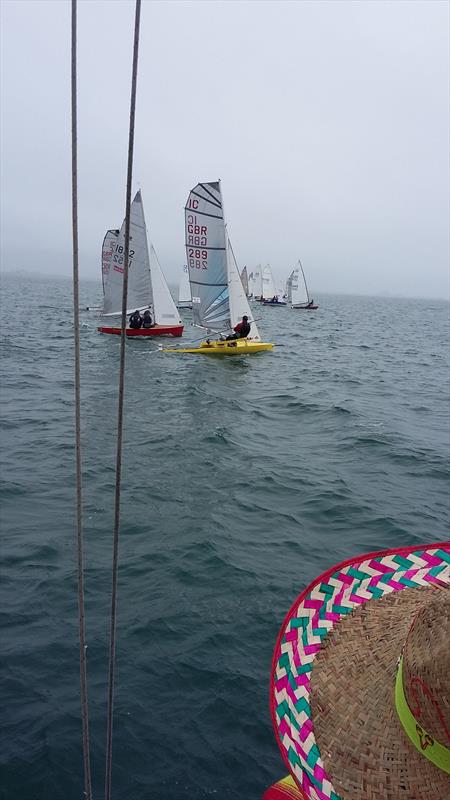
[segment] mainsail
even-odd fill
[[[270,300],[277,294],[271,270],[270,265],[265,266],[262,272],[262,298],[266,300]]]
[[[261,267],[262,266],[258,265],[255,270],[253,274],[253,297],[259,300],[262,295],[262,280]]]
[[[108,230],[105,235],[102,247],[102,278],[103,294],[105,291],[105,287],[109,276],[113,247],[119,235],[119,230]]]
[[[241,273],[241,279],[242,285],[244,289],[245,294],[248,296],[249,292],[249,283],[247,273],[247,269],[248,268],[244,267]]]
[[[165,324],[180,323],[180,319],[152,244],[149,251],[141,193],[138,191],[131,205],[130,216],[130,236],[127,314],[137,309],[141,310],[152,307],[155,324]],[[103,315],[121,315],[124,262],[125,219],[113,246],[108,279],[105,284]]]
[[[299,260],[298,265],[293,271],[291,275],[291,296],[290,300],[293,305],[298,305],[307,304],[309,301],[309,297],[305,278],[300,260]]]
[[[179,285],[178,296],[178,307],[191,307],[192,305],[191,291],[189,279],[189,274],[187,265],[184,264]]]
[[[246,314],[251,321],[251,313],[225,226],[220,182],[198,183],[190,192],[185,209],[185,239],[187,260],[191,287],[194,323],[213,332],[223,333],[229,332]],[[250,337],[260,339],[256,325],[252,323]]]
[[[294,271],[292,271],[287,280],[285,290],[285,294],[286,298],[289,303],[292,301],[292,286]]]
[[[254,294],[254,276],[252,271],[248,276],[248,286],[247,297],[252,298]]]

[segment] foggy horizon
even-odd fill
[[[270,263],[280,286],[301,257],[312,293],[449,299],[448,5],[437,0],[375,3],[327,2],[145,2],[142,6],[136,118],[133,194],[141,187],[148,231],[170,285],[176,284],[185,259],[183,208],[190,189],[199,181],[222,180],[226,220],[240,269]],[[2,3],[2,86],[1,271],[70,277],[72,269],[70,111],[70,3],[20,1]],[[93,0],[78,4],[78,128],[80,277],[100,282],[100,247],[107,227],[120,228],[124,213],[134,2]]]

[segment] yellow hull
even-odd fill
[[[169,348],[163,349],[163,352],[170,353],[183,353],[213,355],[225,355],[223,356],[250,354],[272,350],[274,345],[271,343],[267,343],[242,339],[238,340],[223,341],[215,340],[207,342],[202,342],[198,347],[174,348]]]

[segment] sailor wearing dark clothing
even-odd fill
[[[152,318],[149,310],[145,310],[143,317],[142,327],[145,328],[150,328],[154,325],[153,324]]]
[[[141,316],[138,310],[137,310],[130,316],[129,321],[129,327],[133,329],[139,329],[142,327],[142,323],[143,321]]]
[[[233,340],[237,339],[246,338],[249,334],[251,329],[251,325],[248,321],[248,317],[244,315],[241,322],[237,324],[234,328],[235,333],[227,337],[226,336],[226,340]]]

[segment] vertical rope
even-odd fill
[[[137,73],[141,1],[136,0],[131,96],[130,109],[127,176],[126,197],[125,234],[121,329],[119,383],[115,494],[112,572],[110,635],[108,690],[106,760],[105,787],[105,800],[111,800],[112,750],[114,698],[117,598],[118,549],[120,526],[120,503],[121,481],[124,395],[125,359],[126,338],[125,333],[127,318],[127,305],[130,231],[130,216],[134,138]]]
[[[80,392],[80,343],[79,298],[78,241],[78,217],[77,213],[78,201],[77,170],[77,11],[77,0],[72,0],[71,11],[71,108],[72,124],[71,128],[72,142],[72,223],[73,245],[73,296],[74,318],[75,386],[75,435],[76,465],[76,512],[79,625],[79,651],[82,730],[85,795],[88,800],[92,800],[92,790],[90,764],[86,653],[84,594],[84,567],[82,509],[81,437]]]

